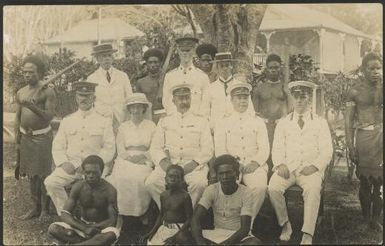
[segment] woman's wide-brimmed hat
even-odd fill
[[[129,95],[125,103],[126,107],[135,104],[143,104],[149,106],[151,106],[151,102],[148,101],[145,95],[146,94],[140,93],[134,93],[130,95]]]

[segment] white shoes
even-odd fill
[[[303,235],[300,245],[311,245],[312,243],[312,235],[305,233],[303,233]]]

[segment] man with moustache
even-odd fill
[[[95,110],[103,116],[112,119],[114,132],[116,136],[119,125],[126,119],[125,103],[127,99],[128,95],[132,94],[132,89],[130,81],[126,73],[117,69],[112,66],[113,62],[113,53],[118,50],[113,49],[111,44],[102,44],[94,46],[92,55],[94,55],[100,67],[86,79],[89,82],[95,83],[98,85],[95,92],[96,99],[95,100]]]
[[[44,181],[47,191],[56,207],[57,213],[60,217],[64,204],[68,197],[65,188],[70,185],[75,181],[80,179],[83,172],[81,165],[82,161],[89,155],[97,155],[101,157],[105,163],[112,161],[115,151],[115,137],[113,132],[111,119],[104,117],[97,113],[93,107],[95,99],[95,88],[97,84],[89,82],[79,82],[74,85],[76,93],[76,100],[79,109],[62,120],[53,142],[52,153],[56,168]],[[103,178],[107,172],[104,169]]]
[[[165,76],[163,90],[163,94],[162,103],[167,114],[171,114],[177,110],[173,101],[173,96],[170,92],[170,88],[177,84],[182,83],[188,84],[192,85],[191,90],[191,110],[194,114],[198,115],[202,115],[202,97],[206,92],[207,89],[210,82],[208,77],[203,71],[193,65],[193,59],[195,52],[195,47],[199,40],[191,35],[189,34],[185,34],[175,40],[178,54],[180,59],[180,66],[168,72]]]
[[[177,111],[170,114],[161,119],[158,124],[151,143],[150,152],[152,158],[155,165],[155,169],[146,180],[145,184],[152,197],[160,209],[160,195],[165,189],[165,172],[170,165],[179,165],[183,167],[185,175],[185,179],[188,185],[188,190],[194,206],[202,194],[204,189],[207,185],[207,176],[208,170],[207,163],[211,158],[213,154],[213,143],[207,120],[200,116],[195,115],[190,109],[192,89],[193,85],[186,83],[179,83],[170,88],[169,93],[173,95],[173,101]]]
[[[280,241],[289,241],[292,233],[292,229],[288,216],[284,193],[288,188],[295,184],[299,185],[303,189],[304,211],[304,221],[302,229],[303,234],[301,244],[307,245],[311,244],[315,229],[320,204],[321,188],[325,169],[330,162],[333,154],[333,149],[330,131],[327,121],[319,117],[311,112],[312,94],[316,84],[306,81],[295,81],[288,84],[293,99],[294,111],[279,121],[275,130],[273,146],[272,145],[273,174],[269,182],[268,189],[269,197],[277,216],[278,224],[283,228],[280,237]]]
[[[274,134],[275,128],[279,119],[283,117],[288,113],[289,107],[289,92],[285,86],[282,76],[281,70],[282,62],[281,58],[275,54],[270,54],[266,60],[266,81],[263,83],[259,83],[253,90],[252,95],[252,99],[254,106],[254,108],[258,115],[264,119],[267,128],[270,146],[273,144]],[[271,170],[273,165],[270,156],[268,160],[269,170],[269,178],[271,174]]]
[[[56,96],[54,90],[49,87],[43,87],[44,64],[40,58],[36,56],[29,56],[24,60],[23,73],[24,79],[29,84],[17,91],[16,98],[16,113],[15,126],[16,146],[20,155],[19,172],[20,176],[27,176],[30,181],[30,189],[33,206],[26,214],[19,218],[25,220],[40,216],[39,219],[42,219],[48,215],[49,201],[43,182],[46,177],[51,173],[52,159],[51,149],[53,136],[50,123],[53,118],[56,104]]]
[[[364,219],[371,229],[382,231],[383,228],[381,214],[383,206],[383,202],[381,190],[383,183],[383,100],[382,59],[380,56],[374,53],[369,53],[363,58],[361,69],[364,76],[358,78],[357,82],[350,90],[347,97],[346,107],[345,122],[346,140],[351,160],[357,165],[356,175],[360,180],[359,197]]]
[[[233,112],[229,115],[220,120],[216,126],[214,136],[215,156],[220,156],[225,154],[229,154],[239,158],[240,166],[241,167],[239,180],[245,185],[251,189],[250,195],[253,201],[252,210],[252,222],[257,215],[265,199],[267,188],[267,174],[268,168],[266,162],[268,158],[270,151],[266,127],[262,119],[255,115],[248,114],[247,109],[252,105],[249,105],[251,85],[244,82],[239,82],[230,85],[227,92],[231,97],[231,101],[233,108]]]

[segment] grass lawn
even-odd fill
[[[381,244],[383,240],[382,233],[378,233],[371,231],[363,224],[358,197],[358,180],[354,179],[352,183],[349,183],[346,178],[347,169],[342,160],[333,170],[332,176],[327,180],[325,198],[325,209],[323,221],[317,228],[314,238],[314,244],[340,244],[344,245],[349,244],[371,244]],[[15,160],[14,145],[8,142],[3,142],[3,239],[3,243],[7,245],[21,245],[25,244],[34,245],[50,244],[53,241],[47,235],[46,231],[50,223],[59,218],[55,215],[48,221],[41,221],[34,219],[27,221],[21,221],[16,218],[27,211],[31,204],[29,194],[28,182],[24,180],[17,181],[13,176],[13,164]],[[265,244],[278,244],[276,237],[279,232],[272,218],[273,212],[266,201],[261,211],[262,215],[257,222],[258,222],[256,234],[262,239]],[[300,198],[295,195],[289,197],[289,216],[295,231],[289,244],[298,244],[302,235],[299,232],[302,225],[303,211],[303,205]],[[135,226],[128,226],[131,231],[123,232],[119,245],[125,245],[130,244],[133,239],[132,235],[141,235],[147,228]]]

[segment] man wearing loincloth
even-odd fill
[[[289,108],[289,92],[284,83],[281,70],[282,68],[282,60],[277,54],[270,54],[266,60],[266,80],[264,83],[260,83],[255,87],[253,88],[252,97],[254,108],[258,115],[264,119],[267,128],[270,146],[272,147],[274,137],[274,133],[278,120],[287,115]],[[271,154],[268,160],[269,171],[268,175],[271,176],[273,164],[272,165]]]
[[[33,203],[33,207],[24,215],[18,218],[25,220],[33,218],[40,215],[39,219],[42,219],[48,215],[48,208],[49,200],[43,182],[45,178],[51,173],[52,157],[51,150],[53,138],[50,123],[53,118],[56,101],[56,96],[54,90],[48,87],[42,87],[43,83],[42,79],[44,74],[44,63],[36,56],[29,56],[24,61],[23,73],[25,81],[29,84],[17,91],[16,98],[16,105],[15,134],[17,141],[17,147],[20,154],[19,172],[20,176],[27,176],[30,180],[30,190]]]
[[[103,159],[95,155],[89,155],[82,163],[82,167],[84,171],[84,179],[77,181],[72,188],[68,199],[65,204],[61,214],[61,218],[62,222],[55,222],[50,225],[48,229],[48,233],[60,241],[64,243],[88,245],[109,245],[115,242],[119,238],[121,224],[118,219],[117,198],[117,191],[110,183],[101,178],[104,166]],[[80,217],[75,216],[76,204],[80,204]]]
[[[382,58],[372,52],[363,57],[361,69],[364,76],[358,78],[357,82],[350,90],[347,97],[345,124],[347,145],[352,162],[357,165],[356,175],[360,180],[359,197],[364,218],[366,223],[373,229],[382,230],[381,220],[382,204],[381,188],[383,181],[383,99]]]

